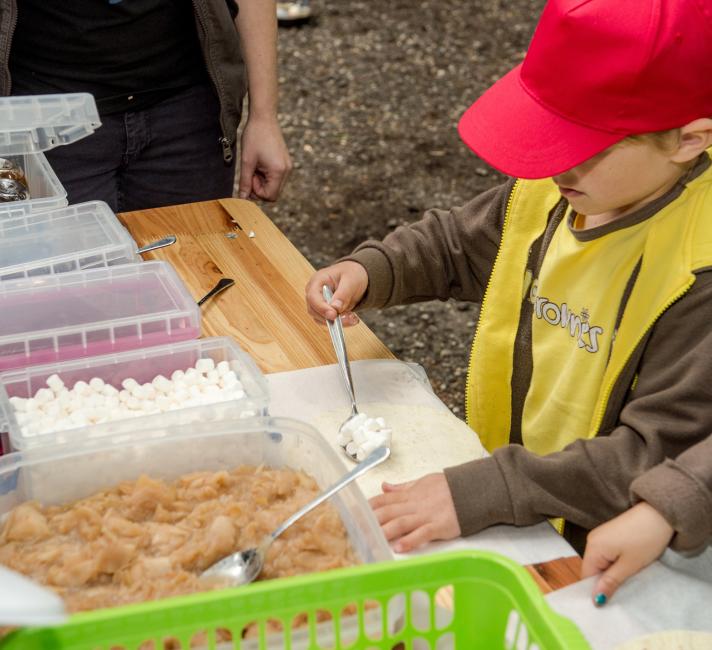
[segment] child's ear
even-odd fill
[[[712,119],[706,118],[702,118],[693,121],[684,126],[680,130],[679,146],[671,157],[672,161],[678,163],[686,163],[692,161],[701,153],[712,145]]]

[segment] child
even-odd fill
[[[632,497],[638,503],[626,512],[594,529],[589,535],[583,560],[582,578],[602,573],[594,586],[593,599],[598,606],[605,604],[622,583],[661,556],[668,544],[677,551],[696,552],[712,542],[712,435],[674,459],[668,460],[649,470],[634,480],[631,486]]]
[[[629,486],[638,475],[700,441],[712,427],[712,181],[708,148],[712,143],[712,18],[707,4],[693,0],[621,2],[617,0],[549,0],[523,63],[490,88],[465,114],[459,125],[461,137],[476,153],[501,171],[519,177],[449,212],[432,210],[418,223],[397,229],[382,242],[367,241],[345,260],[315,273],[306,287],[308,310],[318,322],[341,315],[347,325],[357,321],[351,310],[449,298],[482,302],[466,386],[466,417],[493,456],[460,465],[402,486],[388,486],[371,502],[386,535],[400,553],[432,540],[471,534],[493,524],[531,525],[549,518],[564,517],[566,537],[582,551],[586,532],[630,507]],[[335,290],[331,307],[321,297],[323,283]]]

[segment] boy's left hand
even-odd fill
[[[641,502],[620,515],[595,528],[588,534],[582,567],[582,578],[600,574],[593,591],[594,604],[604,605],[625,581],[661,556],[674,534],[674,530],[663,516],[646,502]]]
[[[408,552],[431,541],[452,539],[460,535],[460,529],[454,505],[447,481],[443,473],[434,473],[411,482],[395,485],[383,482],[384,493],[370,499],[370,504],[373,509],[387,539],[393,543],[393,549],[399,553]]]

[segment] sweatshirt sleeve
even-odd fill
[[[562,517],[586,529],[591,529],[627,509],[633,504],[630,489],[633,481],[666,459],[678,457],[682,452],[705,439],[712,430],[712,348],[712,272],[701,273],[690,291],[662,315],[647,341],[638,366],[638,382],[624,403],[617,421],[609,432],[588,440],[575,441],[559,452],[539,457],[517,444],[497,449],[491,457],[446,469],[446,474],[463,534],[471,534],[496,523],[530,525],[551,517]],[[710,461],[704,470],[697,464],[694,477],[707,470],[707,508],[709,513]],[[695,533],[704,534],[708,521]]]
[[[634,480],[631,486],[631,494],[634,502],[645,501],[655,508],[665,518],[675,531],[671,546],[678,551],[697,551],[712,543],[712,435],[708,435],[706,439],[679,455],[675,460],[669,459],[649,470]]]
[[[498,249],[507,201],[514,182],[510,181],[481,194],[463,206],[449,210],[428,210],[420,221],[398,228],[381,242],[370,239],[357,247],[352,254],[344,258],[362,264],[368,272],[369,287],[358,308],[377,308],[437,299],[444,300],[451,298],[473,301],[481,301]]]

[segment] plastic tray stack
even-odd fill
[[[101,124],[93,97],[86,93],[0,97],[0,157],[13,160],[21,167],[25,174],[31,198],[25,200],[0,203],[0,218],[18,217],[67,206],[67,193],[42,152],[58,146],[74,142],[94,132]]]
[[[105,202],[92,201],[45,212],[40,212],[12,218],[0,219],[0,281],[48,275],[141,261],[135,242]]]
[[[200,311],[184,284],[169,263],[154,261],[0,282],[0,312],[4,315],[0,322],[0,372],[45,363],[53,363],[79,358],[192,339],[200,336]]]

